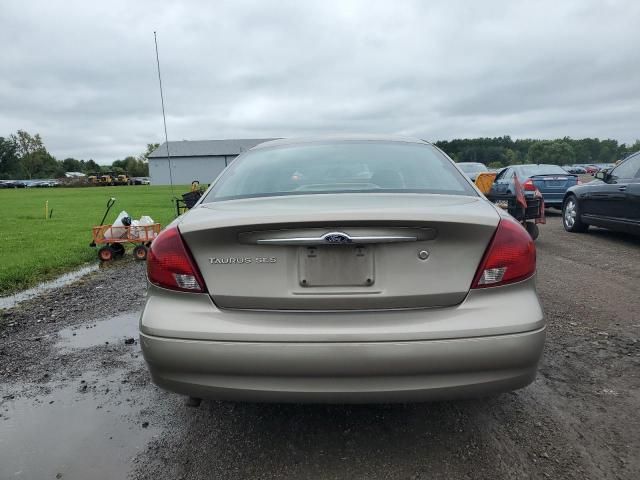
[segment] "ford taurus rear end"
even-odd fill
[[[441,151],[425,142],[410,139],[354,138],[267,142],[240,156],[208,190],[198,205],[163,231],[154,241],[148,257],[149,294],[140,322],[141,345],[154,382],[164,388],[194,397],[254,401],[363,402],[418,401],[483,395],[521,388],[533,381],[543,349],[546,328],[535,288],[535,246],[522,226],[488,202]]]

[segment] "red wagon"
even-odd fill
[[[101,261],[109,261],[116,257],[124,255],[125,251],[125,244],[128,243],[135,245],[133,252],[134,257],[139,260],[146,260],[148,248],[153,240],[159,233],[162,227],[158,222],[153,224],[143,225],[122,226],[104,225],[96,226],[92,228],[93,240],[93,245],[101,245],[98,251],[98,256]]]

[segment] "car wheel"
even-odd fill
[[[579,232],[587,232],[589,225],[582,222],[580,219],[579,203],[574,195],[569,195],[563,203],[562,216],[563,225],[566,231],[574,233]]]

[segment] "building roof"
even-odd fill
[[[225,140],[173,141],[169,141],[169,153],[171,157],[189,157],[238,155],[243,152],[250,149],[256,145],[274,139],[229,139]],[[148,158],[167,158],[166,141],[150,154]]]

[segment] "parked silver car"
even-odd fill
[[[484,164],[477,162],[458,162],[457,165],[462,171],[466,175],[473,181],[475,181],[477,177],[480,173],[488,172],[490,170]]]
[[[155,384],[192,397],[254,401],[362,402],[415,401],[482,395],[520,388],[533,381],[543,349],[546,329],[534,282],[536,251],[530,236],[516,221],[487,201],[444,153],[424,141],[392,137],[353,137],[336,139],[277,140],[258,145],[236,159],[203,196],[197,206],[168,226],[153,242],[148,257],[149,294],[140,321],[141,346]]]

